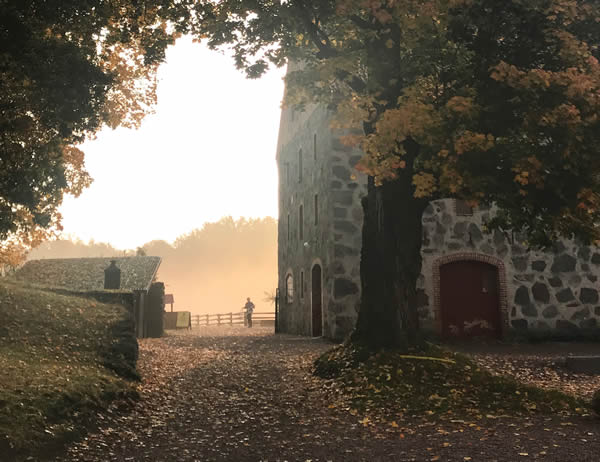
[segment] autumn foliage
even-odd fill
[[[405,0],[334,0],[315,2],[293,1],[282,2],[222,0],[196,3],[197,30],[213,46],[231,44],[236,54],[236,64],[252,78],[263,71],[269,63],[293,62],[286,79],[286,103],[300,109],[313,102],[325,105],[335,113],[333,129],[349,129],[344,143],[361,147],[365,155],[357,167],[371,176],[363,230],[362,293],[361,314],[380,311],[368,324],[373,339],[391,324],[401,323],[407,333],[419,328],[411,300],[420,270],[420,217],[429,200],[447,197],[463,198],[472,204],[496,204],[500,210],[487,226],[523,232],[531,245],[547,245],[560,236],[591,242],[600,239],[598,202],[600,113],[600,10],[595,0]],[[383,343],[396,342],[397,330]]]
[[[21,261],[26,250],[59,229],[61,217],[57,210],[65,193],[77,196],[92,182],[84,167],[83,154],[76,146],[103,126],[137,126],[144,115],[151,111],[155,98],[155,74],[167,45],[172,43],[180,28],[174,23],[167,27],[168,22],[185,16],[185,12],[169,2],[153,1],[138,2],[93,0],[85,2],[74,0],[1,0],[0,5],[0,35],[1,75],[0,105],[2,109],[0,120],[0,263],[9,266]]]

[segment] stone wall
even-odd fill
[[[454,200],[444,200],[431,203],[423,217],[424,230],[422,254],[423,258],[422,274],[419,280],[420,296],[420,315],[424,327],[439,332],[439,307],[436,300],[436,267],[442,259],[454,255],[459,259],[474,256],[480,259],[489,256],[494,261],[502,262],[503,269],[501,295],[506,298],[500,302],[506,311],[503,317],[506,321],[505,333],[510,329],[520,331],[575,331],[579,329],[596,328],[600,323],[600,304],[597,283],[600,272],[600,249],[580,245],[568,240],[558,242],[548,251],[528,250],[523,237],[513,233],[496,231],[485,233],[485,225],[494,209],[479,208],[472,216],[456,216]]]
[[[342,339],[352,331],[356,321],[360,299],[360,256],[363,213],[360,200],[366,193],[366,177],[354,168],[362,153],[339,142],[339,134],[330,130],[330,114],[322,108],[312,107],[302,112],[286,109],[282,111],[277,157],[279,172],[279,286],[281,294],[280,324],[283,332],[311,335],[311,269],[316,263],[322,267],[323,334],[329,338]],[[500,304],[503,336],[510,331],[545,331],[596,328],[600,320],[600,296],[596,286],[600,272],[600,249],[580,246],[570,241],[559,242],[549,251],[529,251],[523,237],[510,232],[486,233],[485,224],[490,219],[493,209],[482,207],[472,214],[457,215],[454,200],[439,200],[431,203],[423,215],[423,267],[418,283],[418,301],[422,327],[437,333],[441,331],[439,276],[440,265],[456,260],[476,260],[495,265],[499,271]],[[291,303],[286,302],[286,277],[292,273],[294,282],[294,297]],[[299,205],[303,206],[304,236],[300,237]],[[318,224],[314,219],[314,194],[319,197]],[[299,178],[299,152],[302,151],[302,182]],[[301,272],[305,283],[301,288]]]
[[[283,332],[311,335],[311,270],[316,263],[322,266],[322,278],[323,334],[330,338],[341,339],[353,328],[357,314],[360,288],[359,267],[362,214],[360,199],[365,190],[366,177],[357,173],[353,168],[360,157],[360,153],[341,144],[337,136],[329,128],[330,114],[321,108],[313,107],[297,114],[291,109],[282,110],[277,159],[279,174],[279,207],[278,250],[279,284],[281,296],[280,325]],[[294,297],[291,303],[286,303],[286,276],[292,273],[294,284]],[[304,236],[300,239],[299,206],[303,206]],[[318,221],[315,225],[315,195],[318,195]],[[302,182],[299,173],[299,155],[302,151]],[[304,287],[300,286],[302,272],[304,272]]]
[[[329,184],[329,191],[331,195],[332,212],[333,260],[333,292],[329,303],[326,307],[328,314],[332,319],[331,338],[341,340],[352,331],[356,323],[360,302],[360,252],[362,245],[362,235],[363,213],[361,202],[361,198],[366,195],[366,189],[367,177],[354,168],[362,156],[362,151],[344,146],[340,141],[340,133],[332,133],[331,165],[331,178]]]
[[[320,264],[322,268],[323,306],[327,303],[332,284],[330,268],[332,251],[329,246],[330,238],[329,232],[331,217],[328,195],[323,193],[327,190],[330,160],[327,154],[330,150],[329,119],[327,112],[312,107],[302,112],[296,112],[291,109],[283,109],[281,119],[277,158],[279,177],[278,267],[281,298],[280,311],[280,327],[282,332],[311,335],[311,283],[310,276],[313,265]],[[286,278],[291,273],[294,284],[293,300],[290,304],[286,298]],[[299,206],[303,205],[303,237],[300,237]],[[315,225],[315,194],[318,194],[318,221]],[[302,150],[302,181],[299,180],[299,154]],[[323,315],[324,331],[328,329],[329,321],[326,311]],[[304,272],[304,285],[301,285],[301,272]]]

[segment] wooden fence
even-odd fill
[[[231,313],[209,314],[192,315],[192,327],[218,325],[246,325],[246,312],[229,312]],[[275,322],[275,312],[258,312],[254,311],[252,317],[253,324],[259,325],[265,323],[269,323],[270,324]]]

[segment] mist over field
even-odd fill
[[[147,243],[140,248],[146,255],[162,257],[157,279],[166,284],[165,293],[173,293],[175,298],[174,311],[188,310],[194,314],[235,312],[241,309],[247,297],[251,297],[258,311],[274,311],[273,303],[265,300],[265,292],[274,293],[277,283],[277,221],[271,218],[233,220],[230,216],[213,223],[207,223],[201,228],[180,236],[172,244],[158,239]],[[29,254],[28,259],[100,257],[135,255],[139,249],[122,250],[116,249],[109,244],[74,240],[59,240],[44,243]],[[171,310],[169,304],[164,309]]]

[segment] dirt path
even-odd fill
[[[313,359],[332,345],[323,341],[284,335],[274,336],[264,329],[223,328],[219,330],[204,328],[185,334],[141,342],[140,368],[144,380],[140,387],[141,399],[130,409],[115,409],[102,416],[99,428],[83,441],[71,447],[58,461],[406,461],[504,461],[527,460],[562,461],[596,461],[600,459],[600,420],[581,418],[569,421],[539,417],[528,419],[483,419],[473,422],[428,422],[417,417],[398,419],[397,424],[368,422],[340,406],[330,407],[332,396],[328,383],[312,376],[310,370]]]

